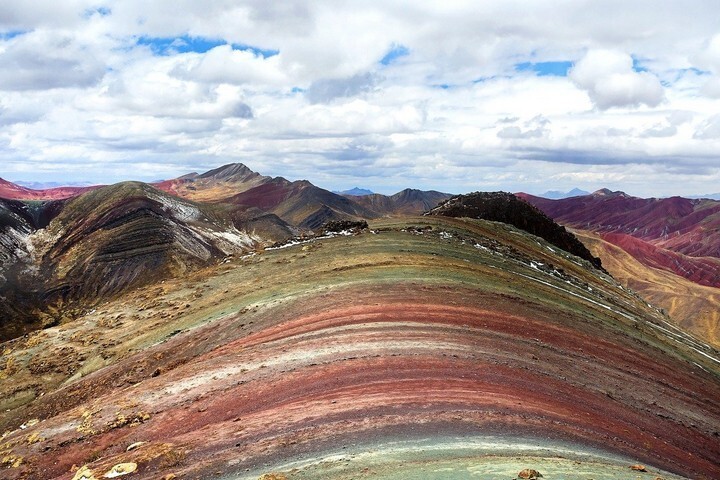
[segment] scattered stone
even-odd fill
[[[141,446],[147,443],[148,442],[140,441],[138,442],[133,443],[127,447],[126,451],[130,451],[140,447]]]
[[[116,464],[113,468],[104,475],[105,478],[113,478],[133,473],[137,470],[137,464],[132,462]]]
[[[351,231],[356,233],[363,230],[368,228],[367,221],[334,220],[333,221],[329,221],[323,225],[322,230],[323,234],[334,233],[338,233],[344,231]]]
[[[28,445],[41,442],[45,440],[45,438],[41,436],[38,432],[33,432],[26,437],[26,441]]]
[[[150,414],[146,412],[140,411],[125,415],[127,414],[120,413],[122,412],[117,412],[115,420],[107,424],[107,428],[110,429],[119,428],[128,425],[134,427],[141,424],[150,419]]]
[[[524,469],[518,473],[518,479],[529,480],[536,480],[543,477],[543,476],[539,471],[532,469]]]
[[[288,480],[286,475],[278,473],[266,473],[259,477],[258,480]]]
[[[32,419],[20,425],[20,429],[24,429],[23,430],[27,428],[35,425],[39,423],[39,420],[37,419]]]
[[[629,466],[631,470],[641,472],[647,472],[647,470],[645,466],[640,464],[636,464],[636,465]]]
[[[14,455],[10,454],[3,457],[1,461],[0,460],[0,465],[8,466],[6,467],[10,468],[18,468],[22,465],[23,461],[23,456]]]
[[[72,480],[96,480],[98,479],[94,476],[94,472],[87,467],[88,466],[84,466],[77,470]]]

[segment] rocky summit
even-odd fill
[[[522,230],[545,239],[553,245],[588,261],[597,268],[601,268],[601,260],[593,256],[589,251],[574,235],[558,224],[535,207],[512,194],[504,192],[475,192],[470,194],[453,196],[429,211],[427,215],[438,215],[454,217],[464,217],[496,221],[516,226]]]

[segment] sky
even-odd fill
[[[132,179],[152,182],[239,161],[265,175],[308,180],[326,189],[341,190],[357,186],[388,194],[410,187],[457,193],[479,190],[542,192],[577,187],[590,191],[605,187],[640,196],[694,195],[720,192],[720,26],[717,0],[396,1],[290,0],[286,1],[178,0],[35,0],[0,3],[0,177],[10,180],[109,183]]]

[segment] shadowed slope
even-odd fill
[[[376,194],[350,197],[353,201],[374,212],[380,215],[418,215],[437,206],[441,202],[451,197],[451,195],[435,191],[424,191],[408,188],[397,193],[391,196]]]
[[[546,478],[679,478],[672,473],[694,478],[720,477],[720,384],[717,353],[674,328],[660,313],[587,263],[515,228],[500,223],[437,217],[371,223],[372,232],[322,239],[241,258],[116,299],[76,321],[7,343],[0,364],[8,365],[0,377],[0,427],[11,430],[3,437],[2,454],[9,459],[5,478],[72,478],[72,465],[85,466],[99,478],[118,462],[137,462],[139,478],[256,478],[272,470],[290,478],[369,478],[466,479],[471,471],[480,478],[513,478],[522,468],[538,468]],[[632,472],[629,465],[644,462],[649,472]]]
[[[291,182],[279,176],[261,185],[234,196],[227,200],[230,203],[258,208],[276,214],[285,221],[293,225],[304,228],[317,229],[328,221],[361,218],[373,218],[378,215],[347,198],[315,186],[307,181],[299,181]]]

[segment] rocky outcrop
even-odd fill
[[[593,256],[589,251],[573,234],[569,232],[535,207],[512,194],[504,192],[476,192],[465,195],[457,195],[447,200],[431,210],[426,214],[456,217],[463,217],[496,221],[512,225],[522,230],[542,238],[561,249],[588,261],[596,268],[602,269],[601,262],[599,258]]]

